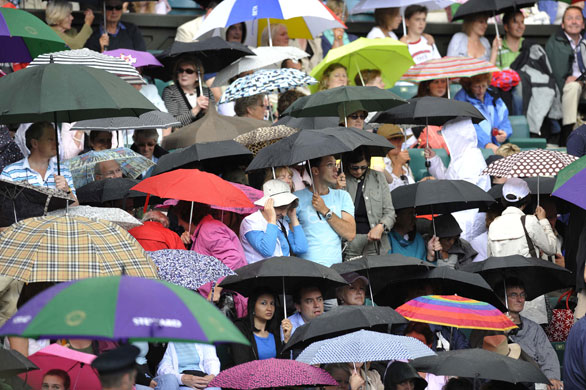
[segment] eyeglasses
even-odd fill
[[[349,115],[349,118],[353,120],[357,120],[359,117],[361,120],[365,120],[367,118],[367,114],[353,114]]]
[[[186,73],[190,75],[194,74],[196,71],[194,69],[188,68],[178,68],[176,72],[177,74]]]
[[[121,11],[123,7],[122,5],[112,6],[107,5],[105,6],[106,10],[110,11],[114,10]]]
[[[324,165],[321,166],[325,167],[329,169],[332,169],[337,168],[336,164],[335,162],[331,162],[329,163],[328,163]]]
[[[367,169],[369,167],[366,165],[359,166],[355,165],[352,165],[348,168],[352,171],[356,171],[360,170],[363,171]]]
[[[528,297],[527,296],[525,292],[521,293],[513,293],[507,294],[508,298],[516,299],[520,299],[524,300]]]

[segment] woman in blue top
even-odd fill
[[[397,253],[410,257],[414,257],[422,260],[426,260],[427,251],[425,242],[422,236],[415,229],[416,225],[415,208],[404,208],[396,210],[396,220],[394,225],[389,234],[389,237],[391,248],[388,253],[390,254]]]
[[[486,120],[474,125],[477,133],[478,143],[478,148],[492,149],[494,151],[512,135],[512,128],[508,117],[509,113],[505,104],[501,98],[497,97],[489,87],[491,77],[491,73],[485,73],[468,78],[462,78],[460,82],[463,88],[455,95],[454,99],[471,103],[475,107],[482,113]]]

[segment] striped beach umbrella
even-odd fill
[[[462,328],[503,331],[509,330],[517,327],[509,318],[493,306],[487,303],[470,299],[455,295],[448,296],[434,295],[428,296],[421,296],[411,300],[396,309],[396,311],[411,321],[412,321]]]
[[[413,82],[420,82],[428,80],[432,80],[442,78],[450,78],[471,77],[480,74],[499,71],[499,68],[489,62],[479,59],[468,57],[442,57],[444,58],[430,60],[413,66],[401,77],[401,80]]]

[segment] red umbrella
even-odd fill
[[[201,203],[215,206],[226,207],[232,207],[253,208],[255,207],[243,192],[230,183],[213,174],[193,169],[180,169],[147,178],[130,189],[164,198],[168,198]]]
[[[220,372],[209,384],[210,387],[218,387],[235,389],[248,390],[263,388],[276,388],[294,386],[316,386],[320,385],[337,386],[338,384],[334,378],[324,370],[307,364],[292,360],[276,359],[272,358],[264,360],[257,360],[241,364]]]

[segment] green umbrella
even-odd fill
[[[384,111],[395,106],[406,103],[406,101],[390,91],[372,87],[343,86],[318,92],[314,94],[300,98],[293,103],[283,114],[295,117],[339,116],[341,113],[345,113],[344,117],[351,114],[352,107],[359,107],[367,111]]]

